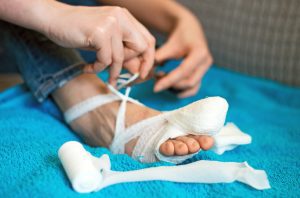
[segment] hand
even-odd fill
[[[158,92],[168,88],[172,88],[182,90],[178,96],[182,98],[187,97],[194,95],[198,92],[200,85],[201,80],[203,76],[206,72],[212,63],[212,57],[209,51],[205,37],[201,26],[197,20],[193,15],[189,13],[185,13],[185,15],[181,16],[176,24],[167,41],[162,47],[157,50],[156,55],[156,61],[160,63],[168,59],[174,59],[184,58],[183,62],[177,68],[161,79],[155,84],[154,91]]]
[[[85,72],[98,72],[104,70],[107,66],[111,66],[110,71],[110,83],[115,84],[118,76],[122,68],[124,61],[137,57],[142,60],[139,69],[142,78],[146,77],[153,65],[155,52],[155,39],[144,26],[137,21],[126,9],[114,6],[112,7],[108,6],[96,7],[69,6],[61,12],[59,10],[51,19],[45,32],[46,36],[58,44],[65,47],[92,49],[97,51],[97,59],[95,63],[86,67]]]

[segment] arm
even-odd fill
[[[144,24],[165,33],[169,33],[172,29],[177,21],[181,18],[181,16],[185,15],[189,13],[186,9],[177,3],[173,1],[169,0],[131,0],[121,1],[103,0],[99,1],[108,5],[115,5],[127,8],[132,14]]]
[[[123,62],[132,57],[140,56],[143,61],[139,67],[139,71],[144,78],[152,68],[154,60],[154,52],[155,40],[145,27],[141,24],[126,10],[119,7],[105,6],[90,7],[82,6],[73,6],[65,4],[52,0],[0,0],[0,19],[10,22],[23,27],[35,30],[42,33],[60,46],[72,48],[88,48],[96,51],[97,59],[94,64],[86,66],[85,72],[98,72],[111,65],[110,72],[110,82],[114,85],[123,65]]]
[[[65,9],[71,6],[51,0],[0,0],[0,19],[9,22],[26,28],[35,30],[44,34],[46,30],[46,24],[48,24],[50,19],[52,14],[52,17],[58,10]]]

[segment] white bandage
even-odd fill
[[[99,159],[93,156],[83,148],[80,143],[72,141],[64,144],[59,150],[59,158],[65,170],[74,190],[80,193],[85,193],[94,192],[115,184],[127,182],[136,182],[156,180],[189,183],[230,183],[236,181],[244,183],[256,189],[261,190],[270,188],[266,173],[262,170],[256,170],[249,166],[246,162],[242,163],[228,162],[222,162],[202,160],[194,162],[189,164],[176,166],[163,166],[123,172],[111,170],[111,165],[109,157],[106,155],[102,155]]]
[[[117,153],[121,154],[125,153],[125,144],[135,138],[139,137],[136,145],[132,153],[132,157],[143,162],[153,162],[159,160],[175,163],[180,163],[198,153],[181,156],[174,156],[168,157],[159,153],[159,148],[162,143],[169,139],[190,134],[199,135],[206,135],[213,136],[215,140],[215,145],[213,149],[216,153],[220,154],[227,150],[230,150],[239,145],[243,144],[247,144],[251,142],[251,137],[241,131],[233,124],[228,125],[223,128],[228,108],[228,104],[225,99],[218,97],[210,97],[197,101],[182,108],[173,111],[165,112],[160,115],[146,119],[125,129],[125,119],[126,105],[127,101],[140,105],[143,105],[135,100],[129,97],[130,88],[127,88],[125,95],[121,93],[110,85],[108,87],[112,93],[93,97],[76,105],[65,112],[65,118],[68,123],[97,107],[117,100],[122,100],[116,120],[115,134],[110,149],[113,153]],[[122,80],[123,84],[127,84],[137,78],[138,74],[127,80]],[[129,77],[125,75],[121,77]]]
[[[213,136],[214,140],[214,146],[211,150],[220,155],[222,154],[226,151],[231,150],[235,148],[240,145],[249,144],[250,144],[252,140],[251,136],[247,134],[240,131],[238,127],[232,123],[227,123],[220,131],[220,132]]]
[[[74,190],[78,192],[83,193],[91,192],[98,187],[98,183],[102,181],[102,176],[99,170],[94,165],[90,159],[90,154],[84,149],[80,143],[73,141],[71,141],[64,144],[59,150],[58,156],[62,164],[71,183]]]

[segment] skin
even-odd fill
[[[158,80],[154,88],[156,92],[172,87],[181,89],[180,97],[188,97],[198,92],[200,80],[212,61],[200,23],[196,19],[191,13],[174,1],[166,0],[162,1],[156,0],[142,0],[112,1],[104,2],[125,7],[143,22],[169,35],[167,42],[154,53],[155,40],[145,27],[134,18],[126,9],[118,7],[95,7],[73,6],[50,0],[0,0],[0,19],[40,32],[59,45],[64,47],[92,49],[97,52],[97,61],[92,65],[86,65],[85,72],[97,72],[102,70],[107,66],[111,66],[110,75],[110,83],[114,84],[122,66],[134,73],[139,72],[142,78],[146,78],[153,65],[154,57],[158,63],[171,58],[184,58],[182,64],[169,74]],[[115,102],[96,109],[73,122],[71,126],[87,143],[97,146],[109,146],[113,137],[115,117],[119,104]],[[103,84],[95,75],[86,74],[72,80],[64,86],[53,93],[53,97],[63,111],[83,100],[95,95],[108,92]],[[183,155],[195,152],[201,149],[209,149],[213,144],[212,138],[205,136],[184,136],[167,141],[161,145],[160,150],[164,155]],[[126,122],[128,126],[148,117],[157,115],[161,112],[151,109],[128,104],[127,118]],[[132,139],[126,146],[126,153],[131,154],[137,139]]]
[[[169,88],[174,88],[181,91],[177,96],[183,98],[194,95],[198,92],[202,78],[212,63],[213,61],[212,57],[208,48],[206,40],[201,24],[192,13],[175,1],[171,0],[131,0],[121,1],[101,0],[101,2],[110,5],[115,5],[127,8],[132,14],[144,24],[168,35],[167,42],[156,51],[155,58],[157,63],[161,63],[169,59],[178,59],[182,57],[183,61],[180,66],[156,82],[154,89],[155,93]],[[138,68],[139,63],[138,58],[128,63],[130,65],[125,65],[129,70],[135,72],[134,68]]]
[[[117,6],[98,6],[94,7],[80,6],[73,6],[50,0],[0,0],[0,19],[4,20],[11,23],[40,32],[59,45],[68,48],[77,48],[90,49],[96,51],[97,58],[94,64],[86,65],[85,72],[90,72],[94,73],[99,72],[109,66],[110,68],[110,83],[115,84],[118,76],[125,62],[134,57],[138,57],[141,61],[137,69],[141,73],[141,78],[145,78],[153,66],[155,53],[155,39],[144,26],[133,17],[125,8],[121,8]]]
[[[71,128],[87,143],[93,146],[103,146],[107,147],[111,144],[114,134],[115,121],[120,102],[113,102],[100,107],[99,107],[75,120],[71,124]],[[96,95],[109,93],[106,86],[96,75],[90,74],[84,74],[70,81],[65,85],[54,92],[52,96],[62,111],[65,111],[74,105],[86,99]],[[206,150],[212,147],[213,143],[213,139],[208,136],[199,136],[190,135],[186,136],[183,136],[173,139],[168,140],[160,146],[160,152],[164,155],[168,156],[179,155],[184,155],[196,152],[200,149]],[[150,117],[159,115],[161,113],[155,110],[130,103],[127,103],[127,108],[125,119],[126,127],[130,126],[142,120]],[[125,152],[130,155],[138,139],[133,139],[126,144],[125,148]],[[80,92],[77,91],[79,88]]]
[[[96,51],[97,55],[96,63],[86,66],[84,72],[97,72],[102,71],[105,67],[110,66],[110,83],[114,85],[122,67],[126,68],[133,73],[139,72],[142,79],[146,77],[153,66],[154,58],[159,63],[172,58],[183,58],[184,60],[180,66],[161,79],[155,84],[154,91],[158,92],[169,88],[173,88],[181,90],[179,97],[188,97],[194,95],[199,90],[201,79],[211,64],[212,60],[200,22],[196,19],[194,15],[175,1],[169,0],[134,0],[118,1],[102,0],[101,2],[112,5],[114,7],[104,6],[93,7],[77,6],[73,6],[50,0],[0,0],[0,19],[40,32],[58,44],[64,47],[92,49]],[[143,23],[169,35],[167,42],[154,53],[155,39],[144,26],[131,15],[131,12]]]

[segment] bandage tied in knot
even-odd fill
[[[65,120],[69,123],[90,111],[98,107],[114,101],[121,101],[116,121],[115,132],[113,141],[109,149],[116,154],[120,154],[125,153],[125,144],[135,138],[139,137],[136,145],[132,153],[132,157],[142,162],[153,162],[159,160],[175,163],[180,163],[189,158],[193,157],[197,153],[181,156],[164,156],[159,152],[159,148],[162,143],[169,139],[190,134],[197,135],[205,135],[212,136],[215,141],[214,147],[211,149],[218,154],[222,154],[225,150],[230,150],[241,144],[249,144],[252,138],[238,129],[233,123],[228,123],[225,127],[224,124],[228,108],[228,104],[225,99],[218,97],[209,97],[195,102],[176,110],[165,112],[157,116],[146,119],[125,129],[125,121],[126,103],[129,102],[144,106],[139,102],[129,97],[131,88],[127,87],[124,95],[118,89],[124,87],[138,78],[138,73],[132,76],[129,74],[122,74],[118,80],[119,85],[117,89],[110,85],[107,85],[111,92],[110,94],[94,96],[76,105],[65,112]]]

